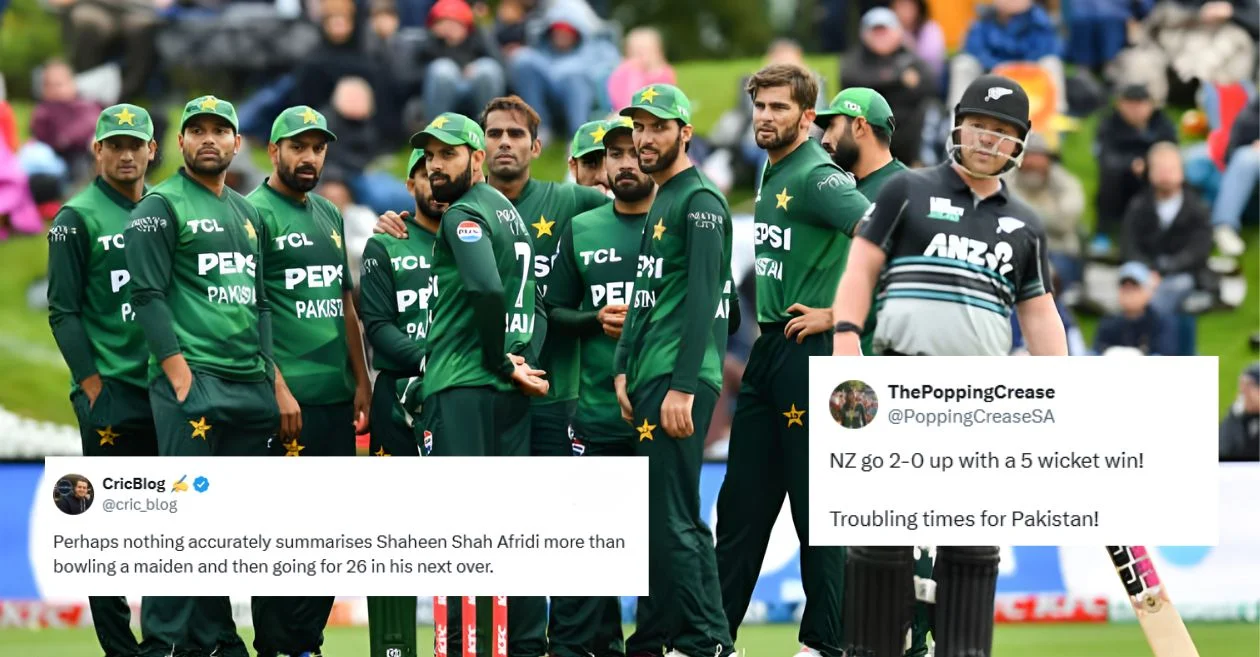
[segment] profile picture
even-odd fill
[[[856,429],[864,427],[871,423],[876,416],[878,409],[878,401],[874,389],[864,382],[857,380],[851,380],[842,383],[835,388],[831,396],[829,405],[831,414],[837,423],[848,429]]]
[[[69,474],[57,479],[54,490],[54,501],[58,509],[68,515],[78,515],[83,513],[91,507],[94,496],[94,488],[90,481],[81,475]]]

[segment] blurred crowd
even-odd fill
[[[947,151],[952,106],[969,82],[988,71],[1013,76],[1030,92],[1034,125],[1021,168],[1008,174],[1008,184],[1039,211],[1046,225],[1059,302],[1073,354],[1187,355],[1196,353],[1197,317],[1206,312],[1232,312],[1246,297],[1241,230],[1260,216],[1260,98],[1256,85],[1260,0],[818,0],[817,42],[842,58],[837,88],[820,73],[820,108],[842,87],[869,86],[885,96],[896,116],[891,153],[910,166],[937,165]],[[41,232],[61,200],[94,174],[89,146],[97,112],[120,99],[145,102],[163,140],[167,108],[213,80],[216,93],[236,100],[247,149],[265,148],[268,127],[282,108],[302,103],[322,110],[340,140],[329,155],[319,191],[342,208],[351,245],[364,241],[377,214],[412,207],[401,176],[387,165],[408,135],[445,110],[476,115],[489,98],[515,92],[539,112],[543,147],[566,144],[577,127],[627,104],[631,91],[649,83],[676,83],[667,45],[658,30],[610,21],[610,2],[562,0],[42,0],[61,23],[66,53],[31,72],[36,104],[25,143],[20,143],[0,79],[0,235]],[[756,186],[766,156],[753,140],[752,107],[742,82],[731,90],[731,108],[692,145],[691,156],[724,190]],[[1091,119],[1097,126],[1092,153],[1062,153],[1064,136]],[[236,157],[228,183],[247,192],[263,179],[249,157]],[[802,45],[784,38],[769,44],[764,61],[806,63]],[[1087,345],[1074,316],[1080,311],[1101,317],[1092,343]],[[740,360],[753,335],[732,339],[732,383],[737,386]],[[1256,401],[1247,402],[1243,434],[1257,450]],[[1097,180],[1080,180],[1081,160],[1097,170]],[[713,438],[724,434],[730,418],[714,422]],[[1091,205],[1098,220],[1091,230],[1082,220]],[[1255,395],[1244,376],[1239,399]],[[1023,352],[1017,323],[1013,353]],[[1077,160],[1072,174],[1064,158]]]

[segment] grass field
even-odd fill
[[[1137,624],[1080,624],[1076,625],[1002,625],[997,628],[993,657],[1148,657],[1151,653]],[[0,631],[0,653],[17,657],[78,657],[99,654],[95,636],[91,630],[46,630],[40,631],[9,629]],[[1256,657],[1260,652],[1260,627],[1238,623],[1222,624],[1192,624],[1189,629],[1202,657]],[[747,657],[792,657],[798,648],[795,626],[787,625],[748,626],[742,630],[736,648]],[[368,636],[366,628],[338,628],[327,631],[324,653],[328,657],[361,657],[368,653]],[[432,629],[421,626],[418,642],[423,656],[432,642]],[[252,640],[252,631],[242,627],[242,635],[248,644]]]

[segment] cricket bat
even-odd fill
[[[1108,553],[1125,588],[1138,620],[1155,657],[1200,657],[1198,652],[1179,613],[1171,601],[1166,587],[1162,583],[1146,548],[1142,546],[1107,546]]]

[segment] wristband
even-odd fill
[[[861,334],[863,329],[859,326],[851,322],[842,321],[835,324],[834,329],[835,333],[840,334],[838,333],[850,332],[858,334]]]

